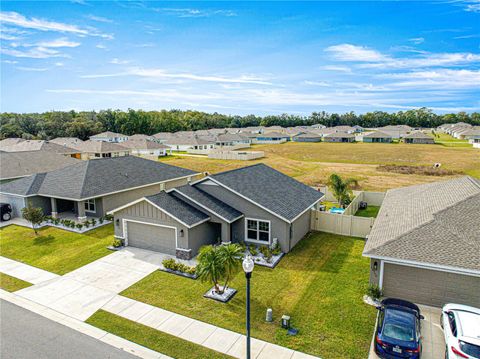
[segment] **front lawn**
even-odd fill
[[[232,358],[231,357],[201,346],[141,324],[134,322],[103,310],[99,310],[86,321],[88,323],[113,334],[166,355],[176,358],[202,359],[209,358],[209,359]]]
[[[3,273],[0,273],[0,288],[7,291],[12,292],[14,292],[27,287],[31,286],[32,284],[17,278],[8,275]]]
[[[61,275],[69,272],[111,253],[111,252],[105,248],[113,242],[113,223],[82,234],[75,233],[51,227],[45,227],[38,230],[38,236],[35,235],[32,229],[20,226],[12,225],[7,226],[0,229],[0,255],[15,260]]]
[[[364,217],[372,217],[376,218],[380,209],[380,206],[376,206],[368,205],[366,209],[359,209],[355,214],[355,216]]]
[[[368,285],[369,261],[361,256],[364,245],[364,240],[324,233],[314,233],[299,243],[290,254],[286,255],[275,269],[256,266],[252,277],[252,336],[261,339],[297,350],[327,358],[335,357],[352,358],[367,357],[376,315],[375,308],[365,305],[361,299]],[[156,271],[123,292],[122,295],[203,321],[241,333],[245,332],[245,281],[243,273],[239,273],[230,285],[239,291],[227,305],[201,297],[212,285],[160,271]],[[291,315],[293,327],[300,330],[298,336],[288,336],[279,325],[280,319],[283,314]],[[265,312],[268,307],[273,309],[274,323],[265,323]]]

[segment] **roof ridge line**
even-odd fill
[[[267,165],[262,162],[261,162],[259,163],[258,163],[250,165],[237,168],[225,171],[210,175],[211,177],[223,174],[229,173],[240,170],[247,168],[250,168],[256,166],[262,165],[266,166],[270,168],[273,168]],[[205,177],[206,178],[210,176]]]

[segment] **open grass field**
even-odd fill
[[[88,323],[104,330],[148,348],[169,356],[175,358],[204,359],[209,359],[232,358],[228,356],[179,338],[118,316],[102,310],[101,309],[87,320]]]
[[[346,177],[353,177],[359,180],[361,188],[365,190],[382,191],[392,188],[440,180],[449,176],[440,177],[417,174],[402,174],[379,171],[376,166],[384,164],[415,166],[431,166],[435,163],[441,163],[443,168],[480,178],[480,151],[471,147],[447,147],[440,145],[385,144],[351,143],[301,143],[290,142],[280,145],[256,145],[251,149],[264,151],[267,157],[253,161],[217,160],[207,158],[174,156],[160,159],[171,164],[189,168],[197,171],[214,173],[262,162],[309,185],[325,185],[329,175],[334,172]]]
[[[297,244],[293,251],[286,255],[274,270],[256,265],[252,278],[252,336],[260,339],[325,358],[366,358],[369,348],[376,315],[376,309],[363,303],[362,297],[368,285],[369,269],[369,260],[361,256],[364,245],[364,240],[324,233],[313,233]],[[122,295],[243,334],[245,326],[245,280],[243,272],[236,275],[229,286],[238,290],[234,298],[226,304],[203,298],[203,295],[212,285],[160,271],[156,271],[120,294]],[[289,336],[280,326],[280,319],[283,314],[291,315],[292,327],[299,329],[298,336]],[[274,323],[265,323],[265,313],[267,308],[273,308]]]
[[[14,225],[10,225],[0,229],[0,255],[18,261],[61,275],[62,275],[87,264],[112,252],[105,248],[113,242],[113,223],[82,234],[74,233],[52,227],[45,227],[38,230],[38,236],[34,235],[33,229]]]
[[[8,275],[3,273],[0,273],[0,288],[7,291],[12,292],[31,286],[32,284],[17,278]]]

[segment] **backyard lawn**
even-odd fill
[[[17,278],[8,275],[3,273],[0,273],[0,288],[7,291],[12,292],[31,286],[32,284]]]
[[[368,143],[301,143],[290,142],[279,145],[258,145],[252,146],[252,150],[265,151],[265,157],[261,159],[252,161],[218,160],[203,157],[169,156],[159,159],[169,163],[201,172],[215,173],[258,163],[264,163],[308,185],[322,185],[326,184],[331,173],[335,172],[342,176],[357,178],[362,190],[384,191],[388,189],[452,178],[448,176],[441,177],[415,173],[408,174],[380,171],[378,165],[432,166],[436,163],[442,163],[442,169],[454,171],[480,178],[480,158],[478,149],[471,147],[447,147],[439,145],[424,145]]]
[[[362,298],[368,285],[369,261],[361,256],[364,245],[364,240],[324,233],[313,233],[298,244],[291,253],[285,256],[274,270],[256,265],[252,279],[252,336],[261,339],[297,350],[326,358],[356,358],[367,357],[376,313],[374,308],[363,303]],[[245,324],[245,281],[243,273],[237,274],[230,285],[239,291],[227,305],[203,298],[203,294],[210,288],[210,284],[177,276],[160,271],[156,271],[123,292],[122,295],[225,328],[243,333]],[[298,336],[288,336],[285,330],[281,329],[279,324],[282,314],[291,315],[293,327],[299,329]],[[266,308],[273,308],[274,323],[266,323],[264,319]]]
[[[61,275],[85,265],[112,252],[105,248],[113,242],[113,223],[81,234],[75,233],[51,227],[45,227],[38,230],[38,236],[34,235],[33,229],[14,225],[10,225],[0,229],[0,255],[15,260]]]
[[[124,338],[151,349],[162,353],[162,354],[176,358],[203,359],[232,358],[212,350],[168,334],[118,316],[102,310],[101,309],[87,320],[88,323],[111,333]]]
[[[355,214],[355,216],[364,217],[372,217],[376,218],[380,209],[380,206],[376,206],[368,205],[369,206],[365,209],[359,209]]]

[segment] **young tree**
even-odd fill
[[[337,174],[334,173],[329,176],[328,186],[332,191],[340,206],[344,208],[345,204],[350,203],[352,194],[352,188],[358,186],[358,180],[351,178],[343,179]]]
[[[224,265],[225,280],[224,289],[228,288],[228,283],[233,276],[238,273],[243,255],[243,251],[241,247],[237,244],[229,244],[220,246],[219,251],[219,255]]]
[[[32,227],[34,231],[35,235],[37,235],[37,228],[36,226],[43,222],[44,218],[44,214],[42,208],[39,208],[33,207],[29,205],[28,207],[24,207],[22,210],[22,214],[25,219],[32,224]]]

